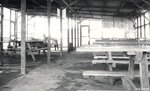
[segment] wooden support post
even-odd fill
[[[140,63],[140,77],[141,87],[141,91],[149,91],[150,90],[149,87],[149,82],[148,73],[149,75],[148,67],[147,54],[148,53],[143,53],[142,59]]]
[[[79,47],[79,22],[77,22],[77,47]]]
[[[11,40],[11,32],[12,34],[11,27],[12,29],[11,25],[12,19],[11,18],[12,14],[12,10],[10,8],[10,28],[9,26],[10,30],[9,29],[10,37],[9,35],[10,39],[8,40]]]
[[[51,41],[50,30],[50,26],[51,12],[51,0],[48,0],[47,3],[47,10],[48,24],[48,47],[47,58],[47,62],[51,62]]]
[[[82,46],[82,27],[80,25],[80,46]]]
[[[150,10],[148,11],[149,17],[150,18]],[[150,36],[150,29],[149,29],[149,36]],[[149,27],[150,27],[150,21],[149,21]],[[150,38],[150,37],[149,37]]]
[[[76,49],[76,19],[75,17],[74,24],[74,46]]]
[[[26,38],[26,0],[21,0],[21,74],[26,74],[26,42],[25,44]]]
[[[16,40],[15,42],[14,40],[14,45],[13,48],[16,49],[17,47],[17,42],[16,42],[17,40],[18,27],[18,13],[19,12],[15,11],[15,17],[14,30],[14,39],[15,41]]]
[[[140,38],[142,38],[142,20],[140,15]]]
[[[18,13],[19,12],[15,11],[15,21],[14,30],[15,40],[17,40],[18,27]]]
[[[74,18],[72,18],[73,23],[72,27],[72,31],[73,43],[73,48],[75,45],[75,33],[74,35],[75,31],[74,33],[75,29],[74,26],[75,28],[74,24],[75,26],[74,22],[75,24]]]
[[[27,25],[26,28],[26,38],[28,41],[28,16],[27,14],[26,25]]]
[[[146,39],[146,27],[145,23],[147,23],[145,21],[146,17],[145,19],[145,14],[143,14],[144,20],[144,39]]]
[[[63,56],[63,43],[62,30],[63,30],[62,27],[62,6],[60,4],[60,56]]]
[[[73,46],[73,19],[71,18],[71,41]],[[72,17],[72,16],[71,16]]]
[[[67,23],[67,29],[68,27],[67,32],[67,34],[68,38],[67,36],[68,40],[67,39],[68,46],[68,52],[69,54],[69,49],[70,37],[69,24],[69,18],[68,16]]]
[[[139,39],[139,30],[138,23],[139,25],[138,19],[137,17],[137,42]]]
[[[112,59],[112,55],[111,51],[109,52],[108,53],[108,61],[114,61]],[[113,70],[112,64],[108,64],[109,70],[111,73]],[[113,84],[113,79],[114,78],[110,77],[110,83]]]
[[[0,57],[1,65],[3,65],[3,55],[2,57],[3,52],[2,54],[3,48],[3,6],[1,4],[0,9]]]
[[[80,33],[81,29],[80,31],[81,27],[80,29],[81,23],[79,23],[79,48],[81,44],[80,43],[81,39],[80,41],[81,37],[80,35],[82,34],[80,34],[81,32]]]
[[[88,26],[88,37],[89,41],[88,39],[88,45],[90,45],[90,26]]]
[[[129,76],[132,80],[134,76],[134,60],[135,56],[134,55],[130,55],[129,64],[128,68]]]

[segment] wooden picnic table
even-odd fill
[[[138,54],[136,53],[140,53],[142,54],[141,58],[140,56],[138,60],[139,62],[140,78],[141,85],[141,89],[144,89],[141,91],[149,91],[149,80],[148,76],[149,76],[148,68],[147,53],[149,53],[150,51],[150,46],[146,45],[132,45],[128,44],[130,45],[95,45],[83,46],[79,48],[76,49],[77,52],[107,52],[108,54],[108,59],[111,60],[112,60],[111,53],[114,52],[124,52],[128,53],[128,56],[129,54],[131,58],[130,58],[128,71],[129,73],[129,77],[131,77],[132,78],[134,74],[134,64],[133,57],[135,57],[134,55]]]

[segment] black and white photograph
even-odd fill
[[[0,91],[150,91],[150,42],[150,0],[0,0]]]

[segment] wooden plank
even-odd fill
[[[128,51],[127,54],[128,55],[136,55],[136,52],[132,51]]]
[[[21,0],[21,74],[26,74],[26,42],[25,44],[26,36],[26,0]]]
[[[114,72],[106,71],[98,71],[93,70],[89,71],[83,71],[83,75],[82,73],[83,77],[95,76],[96,77],[108,77],[106,76],[111,77],[109,76],[114,77],[120,77],[129,76],[129,75],[128,71],[112,71]],[[140,72],[136,72],[135,70],[134,77],[140,77]],[[150,73],[148,75],[150,78]]]
[[[92,60],[92,64],[107,63],[111,63],[120,64],[129,64],[129,60],[115,60],[111,61],[107,60]],[[139,64],[140,62],[139,61],[135,61],[134,64]],[[148,65],[150,65],[150,62],[148,62]]]
[[[35,57],[32,51],[32,49],[30,43],[27,43],[28,49],[29,47],[29,52],[34,62],[35,61],[36,61]]]
[[[48,19],[47,17],[48,21],[48,47],[47,58],[47,62],[51,62],[51,41],[50,43],[51,37],[50,30],[50,26],[51,12],[51,0],[47,0],[47,15]]]
[[[129,57],[125,56],[112,56],[112,59],[129,59]],[[108,57],[106,56],[94,56],[94,59],[106,59]]]
[[[136,85],[132,82],[130,78],[126,77],[122,77],[121,80],[122,78],[122,83],[125,89],[125,91],[135,91],[136,89]]]
[[[130,51],[133,52],[131,51],[136,52],[144,52],[142,51],[146,52],[150,52],[149,48],[150,50],[150,46],[134,46],[132,45],[128,46],[130,45],[126,46],[125,45],[119,46],[121,45],[115,46],[102,46],[94,45],[90,45],[88,46],[84,46],[76,49],[77,52],[103,52],[101,51],[105,52],[109,51],[116,52],[126,52]]]
[[[150,42],[148,41],[141,41],[137,42],[139,41],[134,41],[130,42],[129,40],[129,42],[125,41],[119,41],[115,40],[117,41],[108,41],[110,42],[106,41],[94,42],[93,45],[150,45]]]
[[[149,75],[148,68],[147,55],[146,53],[143,53],[142,59],[140,63],[140,77],[141,87],[141,91],[149,91],[150,90],[149,87],[149,77],[148,79]]]

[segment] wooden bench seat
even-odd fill
[[[129,57],[125,56],[112,56],[112,59],[129,59]],[[94,59],[105,59],[109,57],[106,56],[94,56]]]
[[[96,64],[105,63],[111,63],[114,64],[112,63],[117,64],[129,64],[129,60],[115,60],[111,61],[107,60],[92,60],[92,64]],[[134,65],[135,64],[139,64],[140,62],[139,61],[135,61]],[[149,66],[150,64],[150,62],[148,61]]]
[[[84,71],[83,73],[83,77],[88,78],[89,76],[102,77],[108,77],[106,76],[111,77],[120,77],[129,76],[129,73],[126,71]],[[140,76],[139,72],[136,72],[135,70],[134,77],[140,77]],[[150,78],[150,73],[149,76]]]

